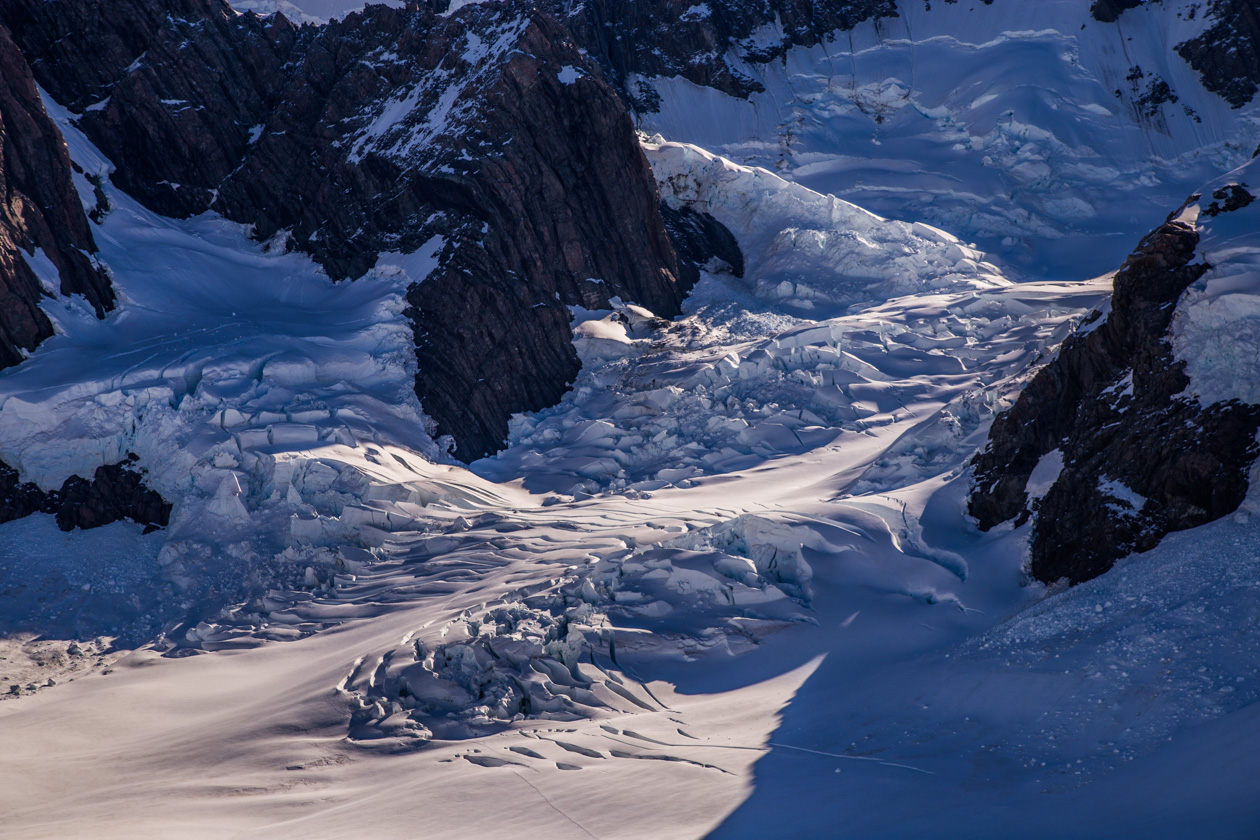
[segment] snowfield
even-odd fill
[[[1203,3],[1148,3],[1126,10],[1118,23],[1101,23],[1090,15],[1090,4],[1073,0],[1040,0],[1034,3],[997,2],[990,5],[942,2],[898,4],[899,16],[863,23],[827,44],[789,51],[781,60],[755,65],[732,55],[733,67],[766,89],[744,101],[679,79],[640,79],[660,93],[660,111],[640,118],[644,131],[695,144],[740,163],[766,167],[784,178],[883,215],[935,225],[1036,276],[1073,280],[1116,269],[1135,242],[1202,184],[1248,161],[1256,145],[1260,100],[1238,110],[1205,89],[1197,73],[1173,50],[1211,25]],[[780,33],[768,31],[740,46],[736,53],[753,53]]]
[[[1110,288],[1110,277],[1039,279],[965,240],[1021,236],[1029,249],[1062,248],[1060,271],[1119,261],[1078,252],[1138,203],[1033,177],[1061,140],[1019,129],[1032,190],[1013,204],[976,196],[1011,226],[994,232],[947,209],[914,223],[885,218],[847,199],[892,194],[852,187],[863,148],[770,172],[761,149],[690,145],[676,106],[644,146],[667,202],[710,213],[734,233],[746,258],[743,277],[711,263],[678,320],[667,322],[627,300],[608,311],[574,311],[581,375],[559,405],[514,419],[506,449],[467,468],[450,460],[411,390],[415,364],[401,294],[431,268],[436,241],[351,283],[332,284],[307,258],[250,241],[246,231],[209,214],[180,222],[153,216],[116,190],[97,240],[123,302],[103,323],[72,305],[48,304],[60,332],[17,368],[0,372],[0,457],[46,488],[134,452],[149,484],[175,503],[170,528],[146,535],[130,523],[63,535],[42,515],[0,526],[0,673],[18,688],[0,704],[3,833],[25,838],[432,837],[1254,837],[1260,828],[1260,539],[1256,491],[1238,513],[1165,543],[1072,590],[1028,582],[1026,528],[979,533],[966,518],[967,460],[984,442],[989,422]],[[1202,354],[1224,318],[1255,319],[1257,227],[1248,208],[1206,224],[1202,257],[1220,265],[1183,304],[1180,354],[1201,396],[1254,398],[1221,371],[1255,362],[1260,341],[1239,342],[1227,363]],[[834,91],[834,132],[857,111],[887,113],[890,147],[902,119],[948,119],[891,84]],[[1138,185],[1141,165],[1117,152],[1074,153],[1052,167],[1059,179],[1095,158],[1130,169],[1108,176],[1154,206],[1177,185]],[[974,46],[933,38],[920,48],[991,64],[1008,43],[979,32]],[[983,143],[1017,157],[1005,102],[994,101]],[[81,168],[99,174],[109,166],[49,101]],[[1004,163],[999,181],[966,175],[977,191],[1024,177]],[[1085,95],[1070,127],[1103,117]],[[779,68],[787,75],[822,54],[803,50]],[[1065,36],[1050,33],[1026,43],[1060,51]],[[978,85],[971,100],[1017,93]],[[711,97],[676,85],[666,98]],[[939,20],[916,11],[896,26]]]

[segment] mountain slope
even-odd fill
[[[179,218],[210,209],[251,226],[255,236],[310,253],[335,279],[360,277],[387,252],[403,258],[440,236],[438,266],[415,259],[410,296],[419,364],[415,386],[441,433],[454,436],[458,456],[469,460],[498,448],[511,413],[555,402],[577,370],[564,305],[600,306],[616,295],[671,315],[677,311],[687,284],[661,219],[651,178],[620,100],[554,21],[524,5],[475,5],[445,17],[425,8],[396,9],[380,6],[320,29],[296,29],[282,17],[237,16],[222,1],[188,0],[166,26],[167,6],[139,0],[103,5],[84,2],[8,5],[3,13],[47,90],[78,116],[78,125],[114,165],[112,180],[151,209]]]
[[[239,14],[212,0],[4,3],[35,79],[22,113],[44,115],[60,155],[118,300],[103,318],[73,295],[38,300],[54,331],[0,379],[0,642],[0,735],[8,773],[0,791],[3,831],[22,837],[544,836],[549,837],[1255,837],[1260,826],[1253,781],[1260,769],[1260,537],[1255,463],[1260,348],[1254,162],[1220,177],[1250,153],[1257,104],[1232,107],[1177,52],[1236,6],[1114,2],[647,4],[393,3],[343,15],[357,0],[294,0],[313,25]],[[248,0],[258,10],[291,9],[289,0]]]
[[[1113,271],[1136,242],[1199,185],[1246,162],[1255,148],[1258,101],[1232,102],[1214,92],[1216,83],[1186,62],[1177,47],[1205,37],[1204,55],[1236,56],[1243,66],[1254,49],[1255,33],[1245,26],[1230,26],[1228,40],[1203,35],[1217,24],[1206,6],[1192,15],[1193,3],[1144,3],[1106,24],[1094,18],[1085,2],[996,0],[992,3],[899,3],[897,16],[864,22],[814,46],[792,48],[772,62],[758,62],[737,48],[727,58],[763,90],[740,99],[668,74],[640,79],[661,97],[658,111],[639,115],[643,128],[674,141],[693,143],[747,165],[763,166],[816,191],[837,195],[888,217],[920,220],[950,231],[1007,264],[1037,276],[1067,279]],[[774,42],[780,31],[769,25],[763,38]]]

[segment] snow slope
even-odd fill
[[[1185,208],[1182,217],[1199,228],[1198,261],[1211,266],[1200,280],[1181,297],[1174,318],[1172,342],[1176,359],[1186,361],[1186,374],[1191,378],[1190,392],[1204,404],[1233,399],[1252,404],[1260,403],[1260,254],[1256,250],[1257,232],[1260,228],[1260,205],[1248,198],[1243,206],[1224,212],[1218,211],[1236,189],[1239,197],[1249,197],[1260,174],[1260,165],[1253,161],[1212,181],[1200,191],[1200,197]]]
[[[1059,279],[1096,275],[1117,266],[1132,245],[1201,184],[1247,160],[1254,149],[1259,102],[1238,110],[1211,93],[1173,48],[1209,26],[1206,14],[1191,15],[1192,2],[1148,3],[1125,12],[1117,24],[1102,24],[1090,16],[1088,3],[1069,0],[1030,3],[997,1],[990,5],[939,2],[899,4],[900,16],[867,23],[814,48],[797,48],[770,64],[752,64],[732,55],[732,64],[766,89],[744,101],[677,79],[646,79],[662,96],[660,113],[641,115],[642,128],[672,141],[693,143],[741,163],[762,166],[811,189],[854,202],[881,215],[934,224],[1035,275]],[[735,52],[756,50],[756,37]]]
[[[0,526],[0,578],[8,588],[40,580],[50,593],[91,587],[72,628],[56,625],[56,604],[20,617],[53,628],[38,646],[6,626],[0,672],[22,682],[0,708],[6,767],[0,810],[5,830],[23,837],[569,836],[574,837],[820,836],[1247,837],[1257,833],[1257,537],[1246,512],[1181,536],[1072,591],[1050,591],[1025,579],[1026,530],[975,531],[964,518],[965,466],[993,415],[1106,291],[1109,280],[1016,282],[977,249],[927,225],[889,221],[842,200],[682,144],[646,145],[666,199],[706,209],[732,229],[747,259],[743,278],[708,270],[678,321],[666,323],[626,301],[610,312],[574,312],[583,373],[560,405],[515,420],[507,449],[466,469],[443,462],[413,395],[398,295],[417,263],[334,286],[302,257],[262,252],[240,229],[207,215],[180,223],[150,216],[120,195],[97,237],[124,301],[103,324],[66,309],[57,312],[61,333],[0,379],[0,456],[43,484],[134,450],[153,485],[177,501],[170,528],[144,537],[125,526],[63,538],[43,516]],[[96,172],[103,163],[58,112],[79,165]],[[57,672],[63,684],[25,690],[27,675]],[[126,651],[123,625],[153,640]],[[93,552],[98,564],[61,561],[66,551]],[[110,586],[125,586],[140,602],[121,607]]]
[[[0,458],[44,488],[58,487],[69,475],[87,475],[134,452],[150,486],[177,504],[157,560],[168,584],[134,607],[132,619],[154,627],[204,597],[212,611],[275,578],[301,580],[307,565],[334,562],[326,546],[346,540],[337,523],[366,502],[369,485],[381,501],[442,497],[437,447],[425,432],[426,422],[412,391],[415,361],[402,293],[440,244],[435,240],[399,267],[386,256],[370,275],[353,284],[334,284],[305,256],[268,252],[248,239],[242,227],[208,215],[182,222],[157,217],[114,190],[111,211],[95,235],[123,304],[103,322],[75,301],[48,301],[47,308],[59,332],[27,364],[5,371],[0,386]],[[107,172],[107,162],[69,123],[67,113],[48,100],[79,164],[89,173]],[[90,183],[78,175],[83,200],[95,203]],[[406,456],[388,454],[405,446]]]

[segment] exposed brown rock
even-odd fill
[[[1106,572],[1118,558],[1154,547],[1166,533],[1198,526],[1234,511],[1247,493],[1247,471],[1257,454],[1256,432],[1260,425],[1260,407],[1234,401],[1204,406],[1183,394],[1188,383],[1183,363],[1175,361],[1166,338],[1176,304],[1182,292],[1208,269],[1204,263],[1193,263],[1199,234],[1174,213],[1165,224],[1147,236],[1116,275],[1109,313],[1094,316],[1033,379],[1012,408],[995,419],[987,448],[974,459],[975,484],[968,508],[984,531],[1013,518],[1018,526],[1034,517],[1030,572],[1039,580],[1080,582]],[[1031,503],[1024,488],[1039,459],[1057,448],[1063,453],[1064,469],[1039,503]],[[1136,506],[1124,497],[1130,491],[1146,501]]]
[[[13,366],[52,333],[52,325],[38,305],[45,293],[26,259],[40,249],[58,270],[61,294],[82,294],[100,315],[113,306],[114,296],[107,275],[86,255],[96,250],[89,227],[73,183],[71,164],[59,131],[46,113],[28,65],[5,29],[0,25],[0,367]]]

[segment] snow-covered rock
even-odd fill
[[[1031,572],[1048,583],[1063,577],[1076,582],[1100,575],[1129,553],[1150,550],[1169,532],[1193,528],[1234,512],[1247,496],[1252,463],[1260,452],[1260,397],[1253,386],[1260,346],[1257,205],[1246,186],[1257,164],[1251,163],[1209,183],[1144,239],[1116,275],[1109,309],[1094,313],[1085,327],[1066,342],[1058,357],[1037,374],[1011,410],[994,421],[988,447],[976,459],[976,488],[969,507],[985,530],[1012,518],[1020,525],[1032,517]],[[1062,467],[1052,479],[1042,465],[1055,452]]]

